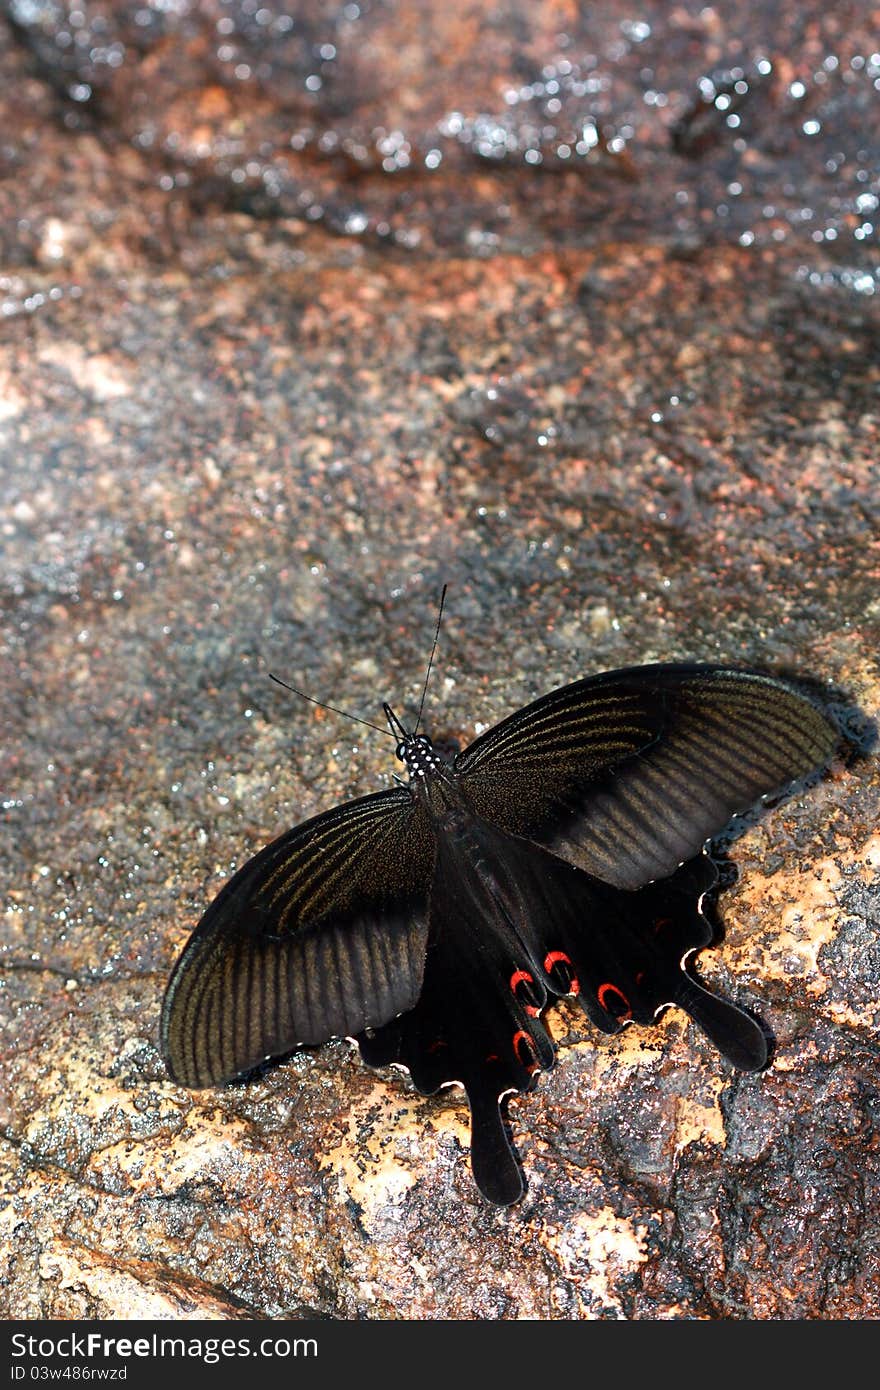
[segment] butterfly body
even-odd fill
[[[555,690],[490,729],[451,760],[442,756],[424,733],[408,733],[387,705],[384,709],[410,782],[336,807],[287,832],[248,862],[211,904],[175,966],[163,1005],[162,1048],[173,1077],[191,1087],[218,1084],[298,1045],[353,1035],[367,1064],[405,1066],[424,1095],[456,1081],[465,1088],[472,1115],[471,1164],[478,1187],[491,1201],[507,1205],[522,1195],[523,1181],[500,1109],[504,1096],[525,1091],[554,1063],[554,1048],[541,1017],[553,1000],[570,995],[599,1029],[612,1034],[628,1023],[648,1025],[668,1006],[684,1008],[735,1067],[757,1070],[767,1062],[765,1034],[747,1013],[703,988],[687,971],[687,958],[713,938],[701,904],[718,875],[703,846],[737,812],[820,767],[834,751],[837,730],[814,702],[786,680],[725,667],[665,665],[607,673]]]

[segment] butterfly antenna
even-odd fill
[[[417,733],[420,725],[429,680],[437,647],[445,600],[448,585],[444,584],[440,598],[439,608],[434,638],[425,678],[417,719],[413,732],[413,736]]]
[[[357,723],[391,737],[395,736],[389,730],[328,704],[319,701],[300,690],[291,686],[270,672],[268,677],[287,690],[320,708],[330,711],[351,721]]]

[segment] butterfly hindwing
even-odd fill
[[[650,1025],[663,1008],[676,1003],[688,1011],[737,1066],[758,1067],[767,1059],[764,1038],[756,1023],[734,1005],[703,989],[682,967],[685,956],[712,940],[712,930],[701,910],[702,896],[716,883],[716,869],[702,854],[664,881],[632,893],[602,883],[545,850],[472,818],[463,822],[452,837],[440,837],[430,903],[430,934],[421,996],[411,1011],[358,1039],[364,1060],[373,1065],[404,1064],[420,1092],[429,1094],[454,1081],[464,1086],[471,1111],[471,1164],[476,1183],[491,1201],[507,1204],[521,1196],[523,1182],[499,1107],[504,1096],[529,1090],[538,1072],[553,1067],[554,1049],[540,1016],[555,997],[574,996],[592,1022],[606,1033],[616,1032],[631,1020]]]
[[[560,869],[546,862],[535,876],[536,890],[545,893],[550,911],[533,916],[536,954],[543,957],[544,984],[551,994],[572,994],[592,1022],[605,1033],[615,1033],[629,1021],[648,1026],[667,1006],[676,1006],[688,1013],[732,1065],[744,1070],[759,1070],[768,1060],[764,1033],[748,1014],[695,981],[686,968],[686,958],[712,941],[713,931],[701,908],[704,896],[717,884],[717,870],[707,855],[700,854],[666,878],[635,890],[620,890],[567,865]]]
[[[300,1044],[317,1043],[379,1025],[412,1006],[420,994],[427,930],[427,901],[434,856],[433,834],[423,810],[405,789],[399,788],[345,803],[285,833],[245,864],[210,905],[176,964],[164,998],[161,1026],[162,1049],[172,1076],[184,1085],[202,1087],[228,1080]]]
[[[358,1039],[363,1059],[373,1065],[394,1063],[406,1066],[417,1089],[427,1095],[454,1081],[464,1086],[471,1112],[471,1163],[475,1181],[490,1201],[508,1205],[523,1193],[522,1177],[499,1109],[502,1096],[527,1090],[538,1071],[553,1066],[554,1049],[539,1016],[549,996],[541,985],[522,988],[537,977],[515,926],[529,906],[520,897],[520,882],[510,854],[517,848],[512,839],[462,815],[438,835],[438,850],[430,896],[429,937],[422,991],[415,1008],[383,1028]]]
[[[707,839],[723,830],[734,815],[827,763],[837,742],[837,731],[822,711],[789,682],[754,672],[699,665],[645,666],[591,677],[546,695],[480,736],[455,759],[463,790],[478,813],[501,828],[532,840],[606,882],[629,890],[667,876],[698,853]],[[638,744],[638,729],[654,734]],[[628,729],[633,747],[625,750]]]

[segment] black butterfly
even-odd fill
[[[685,969],[686,958],[713,938],[700,904],[719,876],[703,845],[737,814],[826,764],[838,740],[837,730],[811,699],[787,681],[748,670],[683,664],[643,666],[600,674],[550,692],[491,728],[450,761],[440,756],[424,733],[408,733],[387,706],[383,706],[410,782],[336,807],[284,833],[243,866],[209,906],[173,970],[163,1004],[160,1045],[173,1079],[192,1088],[222,1083],[298,1046],[353,1035],[369,1065],[403,1064],[423,1095],[456,1081],[465,1087],[472,1121],[471,1162],[476,1185],[491,1202],[508,1205],[521,1197],[524,1181],[499,1106],[505,1096],[526,1091],[555,1058],[540,1015],[556,997],[573,996],[600,1030],[613,1034],[629,1021],[650,1025],[669,1004],[684,1009],[734,1067],[757,1071],[768,1060],[764,1032],[749,1015],[699,984]]]

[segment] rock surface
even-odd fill
[[[740,876],[718,902],[725,939],[700,955],[699,972],[758,1013],[776,1038],[771,1067],[761,1075],[734,1075],[679,1014],[609,1041],[566,1006],[550,1013],[559,1065],[509,1108],[530,1188],[521,1206],[495,1211],[478,1196],[467,1169],[467,1115],[456,1093],[421,1099],[400,1075],[369,1072],[344,1041],[302,1052],[249,1084],[192,1094],[168,1081],[155,1042],[163,984],[188,931],[233,868],[286,825],[391,778],[387,743],[279,692],[267,670],[364,717],[418,702],[440,585],[451,587],[427,717],[434,736],[462,742],[536,694],[593,670],[664,659],[720,660],[802,671],[829,685],[864,750],[880,704],[880,541],[877,220],[880,168],[877,28],[869,4],[678,5],[462,4],[444,16],[404,3],[296,6],[297,17],[250,6],[6,0],[0,40],[0,525],[2,537],[3,913],[0,940],[0,1314],[26,1318],[874,1318],[880,1315],[879,776],[873,756],[838,761],[823,782],[757,819],[729,849]]]

